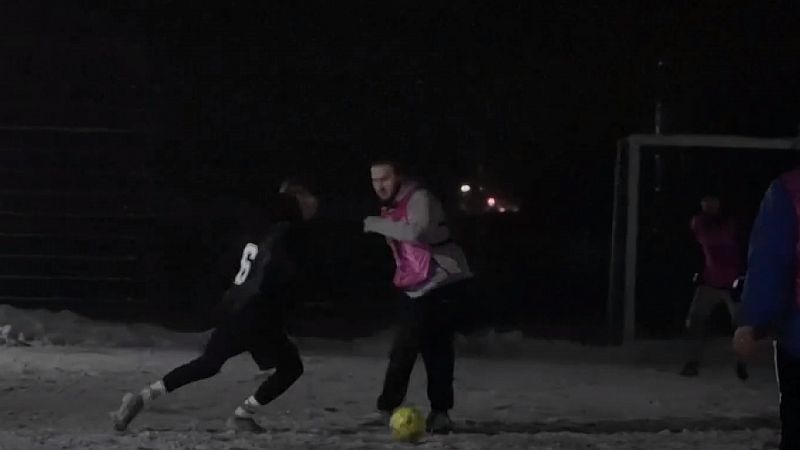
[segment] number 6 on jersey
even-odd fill
[[[258,254],[259,249],[257,245],[248,242],[243,251],[240,269],[234,280],[234,285],[242,285],[246,281],[251,269],[253,262]]]

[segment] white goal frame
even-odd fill
[[[679,148],[691,147],[713,149],[725,148],[736,149],[757,149],[767,151],[800,149],[797,138],[760,138],[726,135],[632,135],[618,141],[615,165],[614,190],[614,199],[612,219],[610,265],[606,317],[609,342],[621,344],[634,341],[636,332],[636,288],[638,239],[639,235],[639,199],[642,147]]]

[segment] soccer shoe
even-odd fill
[[[258,424],[252,417],[242,417],[232,416],[228,418],[226,425],[228,429],[240,432],[247,432],[257,434],[266,433],[266,429]]]
[[[685,377],[693,377],[699,375],[698,365],[698,361],[688,361],[685,365],[679,374]]]
[[[426,420],[426,431],[435,434],[447,434],[451,432],[453,428],[453,423],[446,411],[432,411],[428,416]]]
[[[111,415],[115,430],[120,431],[126,430],[129,424],[141,411],[144,405],[144,401],[141,394],[126,393],[123,397],[121,406],[116,412],[112,412]]]
[[[749,377],[748,369],[746,363],[742,362],[737,362],[736,367],[736,373],[738,378],[743,381],[746,381]]]

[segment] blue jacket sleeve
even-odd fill
[[[764,195],[751,235],[748,259],[748,268],[739,315],[740,325],[747,325],[755,327],[769,327],[781,318],[791,304],[794,293],[795,265],[795,249],[797,237],[797,218],[793,202],[789,194],[779,181],[774,181]]]

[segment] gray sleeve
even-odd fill
[[[400,222],[378,217],[373,217],[369,219],[366,225],[366,230],[380,234],[386,237],[406,242],[420,242],[420,237],[430,226],[430,201],[429,194],[423,190],[419,190],[412,195],[407,206],[408,219],[408,223]]]

